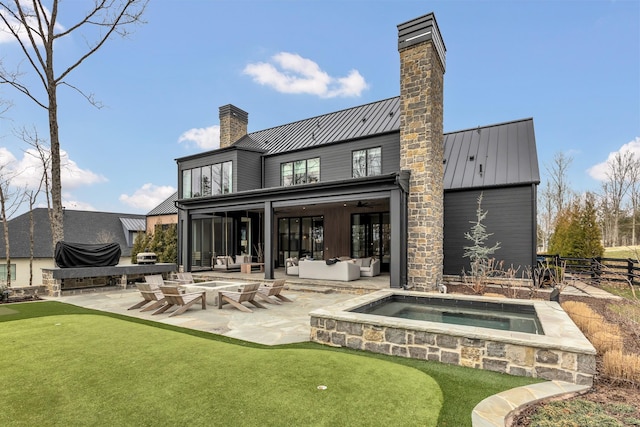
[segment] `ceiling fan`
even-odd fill
[[[356,205],[357,208],[369,208],[371,207],[369,203],[367,202],[358,201],[358,203]]]

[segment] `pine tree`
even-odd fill
[[[557,223],[553,234],[550,240],[549,253],[563,257],[589,258],[600,257],[604,254],[604,248],[601,241],[602,237],[601,230],[597,222],[597,214],[595,206],[595,202],[593,194],[587,193],[583,201],[575,201],[564,210],[558,217]]]
[[[477,200],[476,221],[470,221],[472,225],[470,232],[465,233],[465,238],[473,243],[472,245],[463,247],[464,251],[463,256],[470,259],[471,269],[470,273],[473,280],[477,283],[487,277],[492,267],[492,260],[489,256],[494,254],[496,250],[500,249],[500,241],[490,247],[486,245],[489,238],[493,234],[487,232],[486,227],[483,223],[489,211],[483,211],[481,206],[483,195],[481,192]]]

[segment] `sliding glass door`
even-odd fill
[[[324,221],[323,217],[294,217],[292,218],[280,218],[278,222],[278,264],[282,266],[287,258],[298,257],[296,258],[311,257],[315,259],[324,259]]]
[[[372,256],[381,259],[383,267],[388,267],[390,260],[390,239],[391,235],[390,222],[390,216],[388,212],[382,213],[353,214],[351,218],[351,257],[356,258],[370,257]]]

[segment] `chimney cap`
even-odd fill
[[[241,109],[231,104],[228,104],[223,106],[219,107],[219,116],[220,118],[228,116],[232,116],[246,123],[248,122],[248,113]]]
[[[432,41],[438,54],[444,70],[446,67],[446,49],[439,30],[434,13],[432,12],[398,25],[398,50],[400,51],[420,43],[430,40]]]

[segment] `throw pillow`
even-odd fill
[[[371,262],[371,258],[364,258],[362,261],[362,267],[370,267]]]

